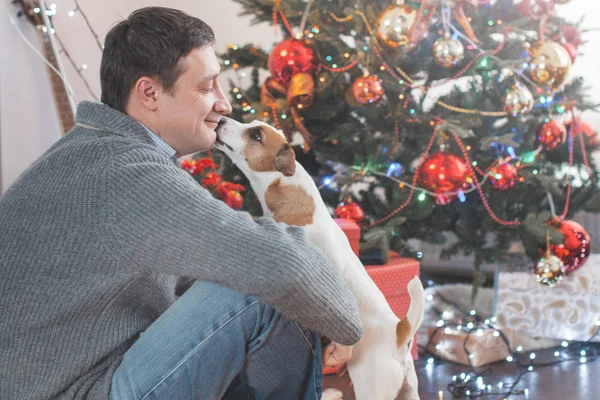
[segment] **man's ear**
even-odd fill
[[[142,105],[147,109],[151,111],[156,111],[158,104],[159,84],[155,79],[147,76],[141,76],[136,82],[134,88],[135,94]]]
[[[295,172],[295,154],[292,148],[288,143],[283,143],[280,148],[274,162],[276,170],[282,173],[286,176],[293,176]]]

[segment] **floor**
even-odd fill
[[[593,400],[600,399],[600,359],[586,364],[580,364],[576,362],[567,362],[553,366],[541,367],[524,375],[518,387],[529,390],[529,396],[517,395],[509,397],[509,399],[554,400]],[[453,399],[447,389],[453,375],[458,375],[467,369],[463,366],[447,362],[440,364],[426,366],[424,360],[417,360],[416,365],[419,381],[419,393],[421,400]],[[324,388],[334,387],[344,392],[343,400],[355,400],[354,395],[349,385],[349,379],[347,375],[341,378],[333,375],[329,375],[324,377]],[[514,365],[505,362],[493,365],[493,374],[487,383],[492,385],[503,379],[507,382],[516,375]],[[484,399],[495,400],[502,399],[502,396],[488,396]],[[443,391],[443,397],[440,397],[439,391]]]

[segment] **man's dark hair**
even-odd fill
[[[129,17],[112,28],[106,36],[100,69],[101,91],[101,102],[124,113],[130,92],[137,80],[144,75],[156,78],[166,91],[171,90],[182,71],[178,64],[179,60],[194,49],[214,45],[214,32],[206,23],[179,10],[159,7],[148,7],[134,11]]]

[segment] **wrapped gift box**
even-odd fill
[[[411,302],[407,289],[407,285],[414,276],[420,276],[420,263],[415,260],[403,257],[391,251],[389,263],[384,265],[370,265],[365,267],[369,275],[379,288],[386,298],[391,308],[399,318],[404,318]],[[342,228],[348,237],[353,249],[358,255],[358,250],[360,238],[360,228],[351,220],[336,219],[336,221]],[[418,348],[416,335],[413,343],[412,354],[414,359],[418,359]]]
[[[358,255],[359,251],[360,233],[360,228],[356,223],[351,220],[347,219],[335,219],[335,221],[342,229],[348,238],[350,244],[355,254]]]
[[[565,276],[562,282],[553,287],[549,287],[537,282],[534,273],[526,271],[508,272],[500,270],[498,274],[496,308],[496,315],[499,324],[507,328],[513,329],[527,336],[550,339],[586,341],[591,338],[598,328],[596,324],[600,319],[600,304],[598,300],[600,296],[600,255],[592,254],[583,267]],[[594,341],[600,341],[600,337],[596,337]]]
[[[452,327],[447,327],[443,328],[429,328],[430,343],[427,349],[433,354],[445,360],[468,366],[470,357],[471,365],[476,368],[505,359],[511,354],[509,348],[500,336],[495,336],[493,329],[480,330],[478,334],[471,333],[468,337],[467,331]],[[466,346],[466,352],[464,346]]]
[[[533,350],[557,347],[561,341],[531,338],[509,328],[499,327],[506,342],[498,334],[494,334],[495,329],[487,328],[477,329],[468,336],[466,329],[458,329],[454,326],[446,326],[441,328],[433,327],[427,328],[429,338],[426,349],[432,354],[445,360],[468,366],[469,362],[467,353],[463,347],[467,338],[466,346],[471,358],[471,364],[475,369],[495,362],[504,360],[520,346],[526,352]]]
[[[365,267],[369,275],[384,295],[390,306],[398,318],[404,318],[410,305],[410,297],[407,288],[408,283],[416,276],[420,276],[420,263],[416,260],[403,257],[391,251],[389,264],[381,265],[370,265]],[[414,360],[418,358],[417,336],[415,335],[411,352]]]

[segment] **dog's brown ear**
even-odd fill
[[[276,170],[282,173],[286,176],[293,176],[295,172],[295,154],[292,148],[288,143],[283,143],[280,148],[274,162]]]
[[[396,328],[397,343],[397,347],[399,348],[404,345],[405,345],[410,341],[411,327],[410,321],[406,317],[399,321]]]

